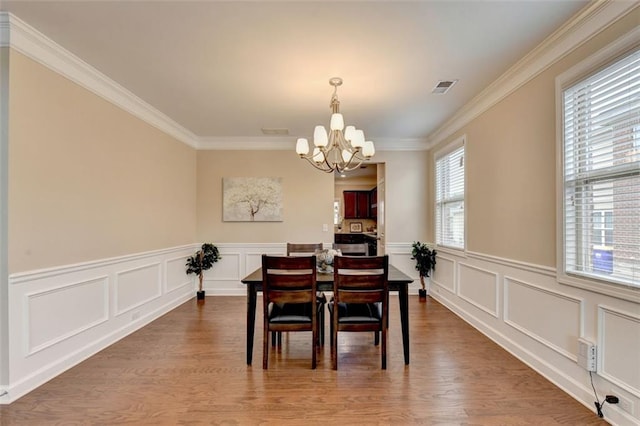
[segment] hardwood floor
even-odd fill
[[[245,351],[246,301],[244,297],[207,297],[204,304],[192,300],[59,376],[10,405],[0,406],[0,425],[222,424],[227,425],[264,424],[345,424],[506,425],[593,425],[606,423],[589,410],[478,332],[432,299],[420,304],[416,295],[410,298],[411,365],[404,367],[397,298],[391,295],[389,342],[387,371],[381,371],[379,351],[368,333],[344,333],[339,336],[339,371],[332,371],[328,340],[319,353],[317,370],[310,370],[311,344],[309,333],[289,333],[284,335],[282,349],[271,348],[269,371],[261,368],[262,323],[259,309],[257,315],[253,367],[246,366]]]

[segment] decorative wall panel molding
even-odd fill
[[[512,327],[573,361],[577,361],[577,341],[583,334],[583,303],[581,299],[573,297],[519,280],[511,277],[504,277],[504,322]],[[545,306],[545,311],[553,314],[546,314],[540,311],[541,306]]]
[[[556,268],[525,262],[518,261],[497,256],[494,256],[471,251],[467,251],[466,254],[468,259],[476,259],[481,261],[485,261],[515,268],[519,270],[528,271],[555,278],[557,273]]]
[[[214,264],[212,268],[206,271],[204,275],[207,281],[240,281],[243,277],[242,259],[243,253],[237,251],[231,252],[225,251],[220,260]],[[217,245],[220,251],[221,246]]]
[[[497,318],[498,317],[499,295],[498,289],[499,283],[499,275],[495,272],[465,263],[458,262],[458,274],[459,278],[458,289],[458,296],[487,313]]]
[[[105,275],[96,278],[76,283],[69,284],[42,291],[37,291],[26,295],[27,328],[26,332],[27,352],[28,357],[63,340],[81,333],[108,320],[108,279]],[[55,321],[51,321],[48,306],[54,306],[58,307]]]
[[[10,403],[64,371],[195,296],[195,285],[185,272],[186,259],[199,245],[183,246],[76,264],[14,274],[9,277],[9,358],[10,383],[5,389],[7,393],[0,397],[0,404]]]
[[[640,398],[640,315],[627,312],[621,309],[600,305],[598,305],[598,321],[599,335],[598,344],[600,361],[598,374],[620,387]],[[636,312],[640,312],[639,308]]]
[[[456,293],[456,269],[457,271],[456,261],[454,258],[438,254],[436,261],[436,267],[432,274],[431,281],[434,284],[454,294]]]
[[[180,257],[170,258],[165,261],[165,270],[166,278],[165,283],[166,285],[165,292],[170,292],[188,286],[194,286],[193,277],[185,273],[186,267],[185,257],[181,256]]]
[[[239,281],[260,267],[262,254],[281,255],[286,255],[286,243],[221,243],[216,244],[223,258],[205,273],[204,288],[207,295],[244,296],[247,288]],[[411,257],[411,243],[388,243],[385,248],[392,264],[406,274],[415,280],[409,287],[410,294],[417,294],[419,286],[419,277],[415,268],[415,264]]]
[[[153,263],[122,271],[118,271],[115,275],[115,315],[120,315],[143,305],[161,296],[162,292],[161,273],[160,263]]]
[[[621,395],[635,407],[640,407],[640,365],[637,355],[640,351],[640,304],[623,300],[562,285],[557,280],[554,268],[526,263],[479,253],[454,253],[440,249],[430,295],[488,337],[588,407],[593,407],[593,393],[587,372],[577,364],[577,340],[582,336],[597,343],[599,370],[593,377],[596,388],[604,393]],[[477,301],[478,281],[484,281],[484,286],[490,287],[488,277],[493,273],[503,281],[497,286],[500,316],[483,315],[469,304],[469,300]],[[607,406],[607,418],[612,424],[625,425],[640,424],[640,412],[629,413],[616,406]],[[444,288],[456,285],[457,293]],[[483,278],[483,270],[491,273]]]
[[[593,296],[585,297],[585,292],[559,285],[548,270],[514,261],[475,254],[467,256],[440,250],[432,283],[431,296],[560,387],[588,406],[592,406],[592,392],[585,373],[575,362],[578,337],[585,336],[597,341],[603,364],[595,377],[596,385],[604,391],[616,387],[627,392],[636,406],[640,406],[638,394],[638,380],[631,355],[638,350],[640,344],[628,337],[640,335],[640,320],[634,312],[640,312],[640,305],[598,295],[597,299],[608,303],[595,306]],[[81,264],[17,274],[10,278],[11,365],[12,381],[0,403],[7,403],[189,299],[194,297],[195,281],[183,271],[186,260],[201,244],[186,246]],[[36,347],[27,341],[27,295],[45,294],[50,290],[101,278],[107,277],[108,320],[85,329],[67,328],[77,333],[57,340],[53,336],[67,336],[63,333],[54,334],[42,328],[34,330]],[[262,253],[285,254],[285,243],[226,243],[217,245],[227,264],[217,263],[207,273],[206,288],[208,296],[223,295],[246,296],[246,288],[239,280],[259,267]],[[115,277],[140,270],[144,277],[148,270],[153,271],[147,278],[152,288],[160,288],[160,297],[129,311],[130,315],[115,315]],[[385,248],[392,264],[416,280],[410,287],[410,294],[416,294],[420,284],[411,255],[411,243],[388,243]],[[617,407],[609,407],[609,416],[618,424],[625,424],[622,415],[616,416]],[[44,314],[54,317],[60,306],[46,306]],[[482,312],[492,312],[492,305],[494,314],[484,315],[475,307],[483,307]],[[156,287],[158,269],[162,285]],[[34,348],[39,349],[30,356],[28,351]],[[495,284],[496,277],[504,279]]]

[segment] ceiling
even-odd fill
[[[9,11],[203,140],[214,141],[291,139],[292,149],[296,137],[311,137],[315,124],[328,125],[332,89],[327,80],[337,75],[345,81],[338,93],[346,123],[364,129],[368,140],[393,144],[423,144],[440,125],[589,2],[577,0],[521,1],[208,1],[0,1],[0,10]],[[439,80],[459,80],[445,95],[430,93]],[[288,135],[264,135],[262,129],[288,129]]]

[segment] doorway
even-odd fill
[[[353,241],[363,242],[369,244],[369,254],[384,255],[385,196],[384,177],[385,163],[364,163],[358,169],[342,174],[334,173],[334,242],[338,240],[343,241],[347,238]]]

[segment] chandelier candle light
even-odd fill
[[[341,78],[335,77],[329,80],[330,85],[334,86],[334,91],[331,99],[330,106],[332,113],[330,123],[330,130],[328,134],[323,125],[316,125],[314,132],[314,151],[309,155],[309,145],[306,138],[298,138],[296,146],[296,152],[300,157],[305,159],[318,169],[328,173],[336,171],[340,173],[358,168],[364,160],[369,160],[375,153],[373,141],[365,141],[364,132],[350,125],[345,128],[343,116],[339,111],[339,101],[337,95],[337,89],[343,82]]]

